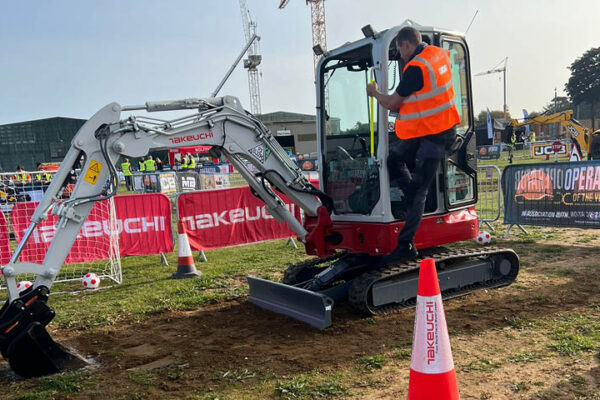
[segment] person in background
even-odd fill
[[[40,183],[46,185],[50,183],[52,177],[49,173],[45,171],[45,167],[40,163],[38,163],[37,166],[38,173],[35,174],[35,181],[36,183]]]
[[[156,163],[151,155],[149,155],[147,160],[145,162],[145,172],[150,173],[152,173],[156,171]]]
[[[156,157],[156,169],[159,171],[163,170],[164,166],[163,161],[158,157]]]
[[[124,176],[125,180],[126,187],[128,191],[131,191],[133,188],[132,176],[131,165],[128,158],[125,158],[123,163],[121,165],[121,169]]]
[[[188,158],[189,158],[187,166],[188,170],[190,170],[195,171],[196,165],[196,161],[192,154],[188,153]]]
[[[181,167],[184,171],[185,170],[188,168],[188,159],[187,155],[183,155],[182,158]]]
[[[142,156],[138,163],[138,168],[140,172],[145,172],[146,167],[145,164],[145,158],[143,157]]]
[[[17,172],[14,176],[13,180],[17,183],[23,185],[30,183],[31,183],[31,175],[25,172],[24,167],[20,165],[18,165],[16,169]]]

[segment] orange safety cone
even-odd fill
[[[180,220],[178,223],[178,264],[176,273],[172,275],[172,279],[180,279],[197,277],[202,275],[202,273],[196,269],[192,253],[187,234]]]
[[[421,261],[418,285],[417,301],[408,394],[408,400],[460,400],[448,332],[440,289],[434,259],[426,259]]]

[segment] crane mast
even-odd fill
[[[261,106],[259,80],[259,72],[257,67],[261,64],[262,57],[260,54],[258,41],[254,41],[247,52],[248,58],[244,60],[244,68],[248,70],[248,78],[250,102],[250,110],[252,114],[261,114]],[[256,22],[251,19],[247,5],[246,0],[239,0],[246,43],[256,34]]]
[[[320,45],[323,50],[327,50],[326,35],[326,29],[324,0],[306,0],[306,4],[310,4],[311,8],[312,41],[313,47]],[[279,9],[283,9],[288,4],[289,0],[280,0]],[[320,55],[313,54],[314,67],[316,68]]]
[[[505,121],[507,118],[508,110],[506,100],[506,70],[508,61],[508,57],[507,57],[500,63],[504,62],[503,66],[499,68],[494,68],[490,70],[475,74],[475,76],[479,76],[491,74],[496,73],[503,73],[503,78],[504,100],[503,107],[504,117]]]

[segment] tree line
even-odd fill
[[[565,90],[568,96],[560,96],[550,99],[546,105],[542,110],[530,112],[530,116],[534,116],[542,114],[549,114],[570,109],[575,110],[575,117],[582,120],[589,119],[592,121],[592,126],[597,127],[596,120],[600,120],[600,46],[587,51],[573,62],[568,68],[571,72],[570,78],[565,85]],[[482,125],[486,124],[487,120],[486,110],[482,110],[476,117],[476,125]],[[504,112],[500,110],[490,111],[492,118],[500,119],[504,117]],[[519,111],[518,118],[522,118]],[[508,118],[511,118],[509,113]]]

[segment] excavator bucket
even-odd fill
[[[36,377],[84,367],[88,364],[83,358],[72,353],[52,339],[44,327],[54,318],[55,312],[46,305],[49,291],[46,287],[41,286],[35,289],[26,291],[21,297],[10,303],[6,302],[0,311],[0,351],[15,373],[25,378]]]
[[[334,302],[331,298],[323,294],[285,284],[248,276],[247,278],[250,290],[249,297],[250,302],[262,308],[290,317],[308,324],[320,330],[323,330],[331,325],[331,315]]]
[[[73,354],[52,339],[41,323],[37,322],[32,322],[29,326],[12,340],[7,349],[6,357],[12,370],[17,374],[25,378],[36,377],[81,368],[87,365],[86,361],[78,355]]]

